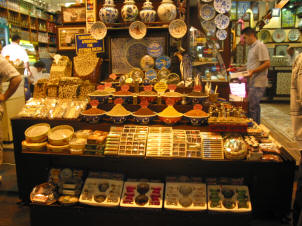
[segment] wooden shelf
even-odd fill
[[[216,64],[219,62],[202,62],[196,61],[192,63],[192,66],[198,66],[210,64]]]
[[[301,44],[302,44],[302,42],[267,42],[263,44],[274,44],[278,45],[287,44],[298,44],[296,43]]]

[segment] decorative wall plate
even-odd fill
[[[285,31],[281,29],[278,29],[274,31],[272,37],[273,41],[277,42],[280,43],[278,42],[283,42],[285,40],[286,36],[286,35]]]
[[[228,34],[226,30],[222,30],[218,29],[216,33],[216,36],[218,40],[225,40],[227,38],[227,34]]]
[[[214,0],[200,0],[203,2],[212,2]]]
[[[209,4],[205,4],[201,6],[200,13],[200,17],[203,19],[209,21],[207,20],[211,20],[215,17],[216,13],[215,10],[213,6]]]
[[[157,76],[159,81],[163,80],[167,81],[169,76],[170,72],[167,68],[163,68],[158,72]]]
[[[259,34],[259,39],[263,41],[265,43],[269,42],[271,37],[270,32],[267,30],[261,30]]]
[[[212,36],[215,34],[216,30],[216,26],[214,22],[214,20],[210,20],[212,21],[205,21],[201,23],[203,24],[201,24],[207,35]]]
[[[150,80],[151,81],[157,78],[157,72],[153,69],[151,69],[145,72],[145,78]]]
[[[151,55],[146,55],[144,56],[143,56],[140,62],[140,65],[142,69],[146,71],[153,68],[154,66],[154,62],[155,64],[153,57],[149,56]]]
[[[106,25],[102,22],[98,22],[94,23],[91,27],[91,36],[97,40],[101,40],[101,39],[105,38],[105,37],[107,33],[107,29]]]
[[[215,18],[215,20],[214,21],[218,29],[225,29],[229,26],[230,20],[231,19],[227,16],[223,14],[218,14]]]
[[[147,32],[147,28],[145,24],[144,23],[139,21],[134,21],[136,22],[131,23],[129,27],[129,33],[132,38],[136,39],[140,39],[144,38]]]
[[[134,82],[138,82],[141,83],[143,81],[144,77],[144,72],[139,68],[133,68],[130,72],[130,76]]]
[[[299,40],[300,36],[300,31],[296,29],[291,29],[288,34],[288,40],[294,42]]]
[[[161,56],[163,52],[163,48],[159,42],[152,42],[148,45],[147,50],[149,55],[153,57],[157,57]]]
[[[172,37],[176,38],[180,38],[184,37],[187,31],[187,27],[186,23],[182,20],[181,19],[177,19],[172,21],[171,21],[169,25],[169,32]]]
[[[233,1],[229,0],[214,0],[214,6],[215,10],[219,13],[222,13],[223,14],[230,11],[232,3],[231,2]]]
[[[171,65],[171,59],[167,56],[161,56],[157,58],[156,57],[155,65],[157,69],[167,68],[168,69]]]

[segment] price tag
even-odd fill
[[[198,85],[194,86],[194,91],[197,92],[201,92],[202,88],[202,86],[201,85]]]
[[[167,89],[167,84],[164,82],[159,82],[155,84],[154,88],[156,91],[156,92],[160,93],[160,94],[165,92]]]
[[[105,85],[100,85],[96,87],[98,88],[97,89],[101,91],[103,91],[105,89]]]
[[[99,105],[99,101],[97,100],[91,100],[90,103],[91,106],[98,106]]]
[[[196,110],[202,110],[203,106],[201,104],[197,104],[195,105],[194,105],[193,109]]]
[[[130,85],[122,85],[121,87],[121,91],[126,92],[128,91],[130,87],[128,86]]]
[[[123,103],[123,99],[122,98],[118,98],[114,100],[114,104],[122,104]]]
[[[143,108],[147,108],[149,104],[147,100],[145,99],[141,101],[140,106]]]
[[[173,98],[167,98],[166,100],[166,104],[169,106],[173,106],[175,103],[175,99]]]
[[[112,83],[110,82],[105,82],[105,88],[111,88],[112,87]]]
[[[113,73],[109,75],[109,79],[110,77],[113,81],[114,80],[117,78],[117,75],[114,73]]]
[[[152,85],[147,85],[145,86],[144,87],[144,91],[152,91]]]
[[[171,92],[174,92],[175,91],[177,86],[174,84],[170,84],[169,83],[168,88]]]

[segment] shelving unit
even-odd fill
[[[245,184],[249,186],[253,209],[253,214],[261,214],[272,211],[277,214],[284,214],[290,210],[295,166],[295,160],[282,148],[283,162],[255,161],[243,160],[239,161],[223,160],[208,160],[193,158],[180,158],[138,157],[83,155],[73,155],[65,153],[35,152],[22,152],[21,143],[24,138],[24,131],[30,126],[37,123],[46,122],[53,126],[65,124],[73,126],[75,130],[82,129],[87,129],[108,131],[113,124],[109,122],[104,122],[97,124],[89,124],[79,120],[50,120],[13,118],[12,123],[14,138],[15,155],[19,194],[21,200],[28,203],[31,190],[36,185],[47,181],[49,169],[53,167],[62,168],[77,168],[87,170],[122,173],[129,178],[146,178],[164,181],[167,176],[177,176],[181,175],[199,177],[243,177]],[[214,216],[218,216],[222,221],[230,217],[239,225],[241,217],[248,219],[251,215],[231,214],[224,214],[212,215],[206,212],[193,213],[189,212],[184,213],[169,211],[162,209],[156,211],[152,210],[130,210],[119,208],[99,208],[83,206],[66,207],[58,205],[44,206],[30,203],[32,225],[53,225],[53,220],[45,222],[45,217],[58,220],[63,216],[63,222],[58,221],[56,225],[63,225],[64,221],[76,226],[88,219],[88,222],[98,222],[103,216],[106,222],[108,214],[117,219],[125,218],[129,220],[130,213],[139,224],[150,225],[155,219],[159,222],[165,221],[166,216],[178,226],[184,219],[194,222],[193,226],[207,219],[217,220]],[[197,127],[186,125],[174,125],[174,129],[192,129],[204,131],[208,130],[207,126]],[[114,219],[111,225],[117,225]]]
[[[53,17],[56,15],[45,11],[42,8],[26,2],[21,1],[19,5],[14,4],[12,7],[9,7],[9,0],[4,0],[0,6],[0,17],[6,18],[8,22],[11,26],[10,27],[11,33],[20,33],[22,39],[33,43],[38,46],[42,43],[42,47],[46,47],[53,46],[55,42],[56,36],[56,24]],[[39,41],[39,33],[47,35],[48,42],[43,41],[43,42]],[[25,9],[25,5],[27,5]]]

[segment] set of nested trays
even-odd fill
[[[239,185],[207,185],[208,206],[208,210],[210,211],[223,212],[235,212],[240,213],[248,212],[252,211],[252,208],[249,194],[249,190],[247,186]]]
[[[172,150],[173,146],[173,131],[172,127],[149,127],[148,141],[147,146],[146,156],[168,157],[172,156],[171,155]]]
[[[122,133],[120,138],[120,142],[118,154],[120,155],[131,156],[145,156],[146,148],[148,133],[148,126],[125,126]]]
[[[87,205],[96,206],[114,207],[120,205],[120,199],[123,187],[123,180],[117,180],[101,178],[87,178],[83,187],[82,192],[80,196],[79,202]]]
[[[206,192],[207,194],[206,184],[202,183],[175,182],[166,182],[165,191],[165,197],[164,208],[173,210],[186,211],[200,211],[207,210],[207,201]]]
[[[130,207],[143,208],[151,208],[158,209],[162,208],[163,204],[164,183],[149,182],[131,181],[126,181],[124,184],[123,192],[122,194],[122,198],[120,204],[121,207],[127,207],[132,208]]]
[[[216,133],[208,132],[200,132],[201,136],[202,152],[202,158],[204,159],[213,160],[217,160],[224,159],[223,144],[223,140],[222,136]]]

